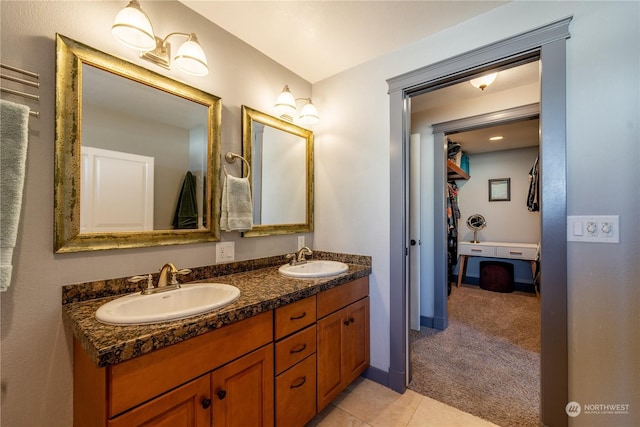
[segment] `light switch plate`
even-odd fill
[[[221,263],[230,262],[234,261],[235,255],[235,242],[221,242],[216,244],[216,263]]]
[[[567,216],[567,241],[581,242],[620,243],[619,215],[597,216],[592,215],[590,216]]]

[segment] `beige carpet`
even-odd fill
[[[412,377],[409,388],[417,392],[505,427],[539,426],[539,397],[540,329],[539,301],[533,294],[517,293],[498,293],[483,290],[476,286],[464,286],[453,289],[449,301],[449,326],[444,332],[422,327],[421,332],[411,331],[410,336],[411,366]]]

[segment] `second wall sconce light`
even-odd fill
[[[309,125],[316,124],[319,120],[319,114],[314,104],[312,103],[311,98],[294,98],[293,94],[290,91],[288,85],[285,85],[282,92],[278,97],[275,104],[275,109],[276,111],[282,119],[292,122],[297,110],[296,101],[301,100],[306,101],[299,114],[298,119],[301,123]]]
[[[205,54],[197,39],[195,33],[189,33],[173,32],[163,38],[157,37],[154,33],[150,20],[140,6],[138,0],[131,0],[129,4],[117,14],[112,29],[112,34],[125,45],[140,51],[140,57],[169,70],[171,63],[171,46],[167,39],[173,36],[186,36],[187,40],[179,47],[173,60],[176,66],[181,70],[189,74],[200,76],[208,75],[208,66]]]

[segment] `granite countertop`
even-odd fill
[[[136,291],[122,279],[63,286],[63,319],[97,367],[113,365],[185,340],[224,326],[302,299],[328,289],[371,274],[371,258],[362,256],[314,252],[314,259],[335,259],[349,264],[349,270],[339,275],[324,278],[300,279],[285,277],[278,273],[278,267],[283,264],[284,257],[274,257],[219,266],[210,266],[193,269],[195,273],[188,277],[189,282],[213,282],[230,284],[239,288],[241,292],[240,297],[233,303],[220,309],[183,319],[167,322],[143,325],[107,325],[96,320],[95,311],[106,302],[123,295],[123,291]]]

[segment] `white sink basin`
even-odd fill
[[[348,269],[348,265],[342,262],[325,260],[310,260],[303,264],[294,265],[286,264],[280,267],[278,271],[282,274],[286,276],[298,278],[314,278],[331,276],[340,274],[346,272]]]
[[[199,283],[183,285],[179,289],[147,295],[143,295],[139,293],[127,295],[104,304],[96,312],[96,317],[98,321],[109,324],[122,325],[133,325],[163,322],[184,318],[203,313],[228,305],[239,297],[240,291],[237,287],[225,284],[215,283]]]

